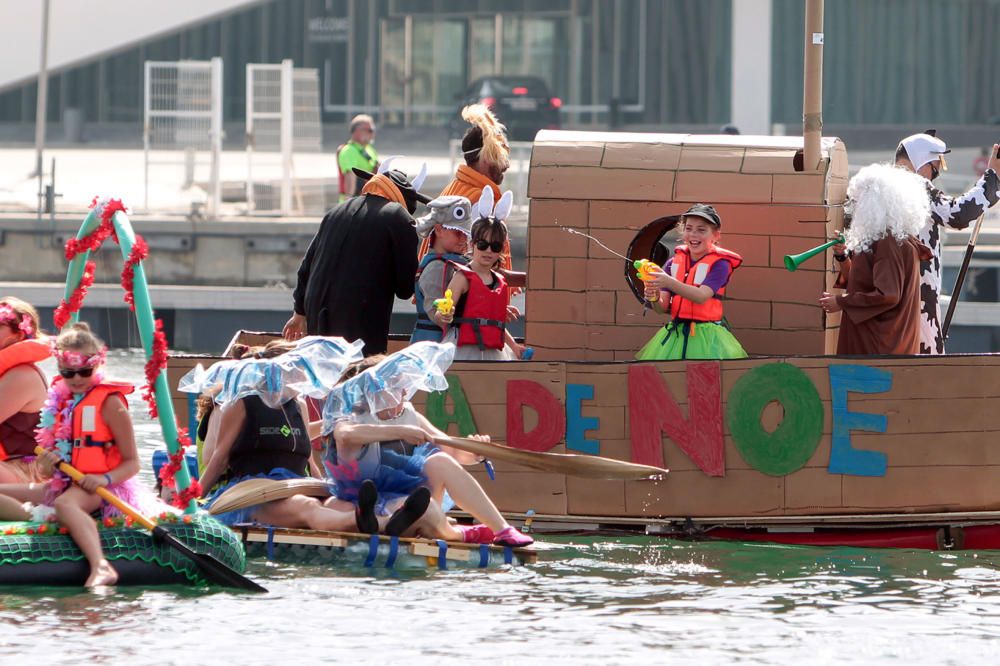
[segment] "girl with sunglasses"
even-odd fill
[[[155,505],[155,497],[134,478],[139,470],[139,461],[132,423],[127,410],[126,396],[135,389],[131,384],[106,381],[102,372],[106,355],[105,347],[85,323],[76,323],[64,330],[55,341],[54,351],[60,375],[54,379],[41,413],[40,426],[36,432],[36,442],[46,450],[38,459],[40,471],[50,480],[46,483],[14,484],[0,485],[0,494],[22,502],[53,507],[59,523],[65,527],[87,559],[91,571],[85,585],[91,587],[116,584],[119,575],[105,557],[92,513],[100,509],[104,517],[116,516],[117,510],[94,492],[101,486],[145,513]],[[57,468],[61,461],[67,461],[86,475],[76,485]],[[25,515],[15,516],[4,515],[0,518],[25,520],[37,514],[25,511]]]
[[[39,412],[45,402],[48,385],[45,375],[36,364],[52,355],[49,345],[40,338],[38,311],[28,303],[12,296],[0,299],[0,483],[28,483],[42,480],[34,454],[35,440],[34,433],[39,421]]]
[[[454,332],[445,340],[457,344],[455,360],[515,360],[521,358],[524,348],[516,342],[506,328],[507,316],[507,282],[498,270],[508,233],[504,220],[512,205],[512,194],[508,191],[501,197],[492,216],[481,207],[480,216],[472,226],[472,259],[468,265],[453,264],[456,271],[448,286],[456,303],[453,313],[435,313],[434,320],[443,327],[452,326]]]

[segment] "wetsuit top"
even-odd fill
[[[249,396],[242,399],[246,414],[244,425],[232,449],[228,466],[231,476],[236,477],[265,474],[276,468],[284,468],[304,476],[307,470],[311,448],[307,427],[295,399],[290,399],[277,408],[270,408],[256,396]]]

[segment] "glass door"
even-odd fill
[[[457,107],[456,95],[464,91],[467,83],[467,56],[466,52],[468,21],[461,19],[439,19],[408,16],[403,18],[383,20],[381,24],[381,99],[383,122],[390,124],[425,126],[444,124]]]
[[[469,83],[478,78],[497,73],[496,59],[498,50],[496,41],[498,21],[496,16],[491,17],[470,19],[469,68]]]
[[[407,29],[407,19],[383,19],[380,26],[380,97],[381,109],[379,123],[399,125],[404,123],[404,115],[407,109],[406,99],[408,72],[406,45]]]
[[[526,15],[504,15],[502,26],[502,73],[506,75],[531,75],[541,77],[557,97],[566,98],[568,91],[564,89],[569,79],[569,59],[567,46],[570,42],[568,19],[556,17],[533,17]]]
[[[443,124],[457,106],[456,95],[464,90],[467,82],[466,36],[468,29],[468,21],[464,19],[413,18],[413,24],[411,121],[413,125],[434,126]]]

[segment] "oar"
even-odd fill
[[[327,498],[331,495],[330,483],[321,479],[299,478],[282,480],[262,478],[244,480],[231,487],[216,498],[209,509],[209,513],[214,515],[258,505],[298,495]]]
[[[211,555],[194,551],[164,528],[142,514],[135,508],[115,496],[102,485],[95,490],[98,495],[150,531],[154,539],[174,549],[195,563],[209,581],[222,586],[257,592],[268,592],[265,588],[229,567]],[[60,462],[59,469],[79,484],[85,475],[66,462]],[[35,447],[36,454],[41,455],[46,451],[40,447]]]
[[[494,443],[483,442],[472,439],[447,436],[436,438],[434,442],[494,459],[513,463],[539,470],[588,478],[620,480],[641,480],[662,478],[669,473],[667,469],[595,456],[578,454],[567,454],[536,452],[517,449]]]
[[[962,265],[952,292],[946,315],[942,327],[942,338],[947,339],[952,319],[958,304],[965,279],[978,238],[985,215],[985,211],[976,221],[967,246]]]
[[[976,221],[973,231],[968,242],[962,265],[954,286],[946,315],[942,327],[942,338],[947,339],[952,319],[958,303],[970,263],[985,216],[985,210]],[[1000,147],[996,152],[996,157],[1000,160]]]

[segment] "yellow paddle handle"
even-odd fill
[[[105,486],[99,485],[95,492],[103,499],[117,508],[124,514],[128,515],[135,521],[147,529],[152,530],[156,527],[156,523],[142,515],[136,508],[125,502],[107,490]],[[59,469],[78,484],[84,478],[85,474],[69,464],[65,462],[59,462]],[[40,446],[36,446],[35,451],[36,455],[42,455],[47,451]]]

